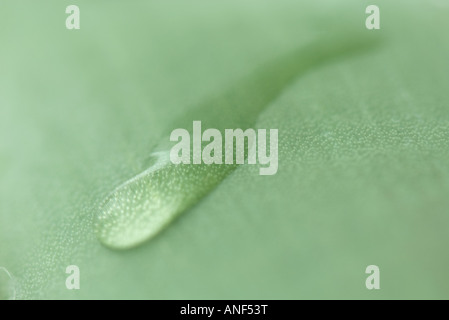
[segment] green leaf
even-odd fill
[[[42,2],[6,0],[2,2],[0,38],[0,265],[12,273],[18,299],[77,299],[106,298],[185,299],[248,298],[255,299],[344,298],[445,298],[449,292],[447,245],[449,179],[449,76],[448,7],[439,1],[377,1],[381,11],[381,30],[367,31],[365,25],[367,1],[227,1],[132,2],[76,1],[81,11],[81,30],[65,30],[65,4],[48,0]],[[102,200],[116,187],[145,169],[153,148],[171,129],[175,120],[195,113],[196,107],[228,90],[274,61],[299,48],[307,48],[309,57],[325,54],[333,58],[335,44],[359,43],[374,43],[367,49],[314,65],[279,89],[283,91],[261,111],[248,113],[257,128],[279,128],[279,172],[273,176],[259,176],[257,166],[241,165],[212,191],[153,240],[129,251],[113,251],[102,246],[96,238],[91,224]],[[365,268],[372,263],[381,267],[381,291],[365,289]],[[81,290],[67,290],[65,270],[68,265],[80,266]],[[237,105],[262,107],[251,102],[258,91],[244,93]]]

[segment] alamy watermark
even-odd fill
[[[208,165],[213,164],[222,164],[226,165],[237,164],[244,164],[246,159],[246,164],[259,164],[265,166],[259,169],[259,175],[273,175],[277,173],[278,167],[278,129],[269,129],[269,141],[267,141],[267,129],[247,129],[244,131],[241,129],[224,129],[224,140],[221,132],[217,129],[210,128],[202,132],[201,121],[193,121],[193,125],[192,138],[188,130],[180,128],[173,130],[170,136],[170,141],[178,143],[171,148],[170,155],[170,161],[174,164],[204,164]],[[203,142],[208,142],[208,144],[203,147]]]
[[[374,289],[379,290],[380,288],[380,270],[378,266],[376,265],[370,265],[366,267],[365,273],[370,275],[366,278],[365,285],[368,290],[372,290]]]
[[[79,6],[75,5],[68,5],[65,11],[68,15],[66,18],[66,28],[69,30],[80,30],[80,10]],[[365,25],[368,30],[376,30],[380,29],[380,11],[378,5],[370,5],[366,8],[365,13],[369,15],[365,21]],[[447,6],[447,3],[443,2],[446,0],[433,0],[434,5]]]
[[[68,265],[66,269],[66,274],[70,274],[69,275],[66,279],[66,288],[69,290],[79,290],[80,288],[80,270],[78,266],[76,265]]]

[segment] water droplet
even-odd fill
[[[148,169],[118,187],[102,202],[94,224],[97,237],[104,245],[116,249],[124,249],[133,247],[155,236],[178,215],[196,203],[235,169],[237,165],[199,164],[185,164],[175,165],[171,163],[169,158],[170,148],[163,145],[169,140],[168,136],[155,150],[162,150],[152,154],[156,162]],[[259,115],[267,105],[277,98],[284,88],[300,74],[330,59],[362,49],[374,44],[364,37],[355,40],[350,37],[330,37],[300,49],[264,66],[229,90],[191,110],[176,124],[171,128],[190,128],[194,120],[202,121],[203,128],[216,128],[222,132],[227,128],[239,128],[245,130],[254,126]]]
[[[0,267],[0,300],[15,300],[16,297],[15,284],[14,280],[11,274],[10,274],[6,268],[2,267]]]
[[[195,203],[224,178],[224,176],[234,169],[234,165],[182,165],[173,165],[169,159],[169,151],[162,151],[153,154],[157,161],[150,168],[116,188],[105,200],[101,205],[100,212],[95,221],[95,228],[98,239],[107,246],[116,249],[126,249],[137,245],[157,234],[179,214]]]

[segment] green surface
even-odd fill
[[[167,299],[249,298],[253,299],[342,298],[448,298],[449,182],[449,7],[445,1],[296,1],[134,1],[73,1],[81,8],[81,31],[65,30],[65,3],[58,1],[3,1],[0,5],[0,225],[0,264],[14,275],[18,299],[142,298]],[[114,251],[103,247],[95,237],[92,222],[101,202],[114,188],[146,169],[153,147],[173,129],[172,123],[209,99],[222,94],[270,62],[303,47],[319,55],[323,52],[311,45],[328,40],[329,32],[343,41],[378,36],[372,47],[311,66],[283,89],[282,94],[257,115],[257,128],[279,128],[279,170],[275,176],[259,176],[257,166],[240,166],[193,208],[183,214],[155,239],[129,251]],[[365,27],[365,7],[373,3],[381,8],[381,31],[368,31]],[[65,288],[66,266],[74,264],[81,268],[81,290],[71,292]],[[374,263],[381,269],[381,289],[370,291],[365,288],[365,267]]]

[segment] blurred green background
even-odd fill
[[[371,299],[448,298],[449,182],[449,8],[447,1],[376,0],[258,1],[185,1],[25,1],[1,0],[0,11],[0,264],[14,274],[18,299],[293,299],[310,298]],[[275,176],[259,176],[256,166],[241,166],[204,199],[178,219],[157,238],[131,251],[112,251],[102,246],[93,235],[92,220],[102,199],[118,185],[145,169],[147,158],[174,119],[214,95],[219,94],[268,61],[327,37],[330,32],[343,39],[376,35],[382,40],[372,48],[313,68],[297,78],[259,117],[258,128],[279,128],[279,170]],[[381,7],[381,30],[368,31],[365,27],[365,8],[372,3]],[[65,288],[66,266],[76,264],[81,269],[81,290],[70,291]],[[81,30],[65,29],[65,8],[74,3],[81,9]],[[372,264],[380,266],[380,290],[365,289],[365,267]]]

